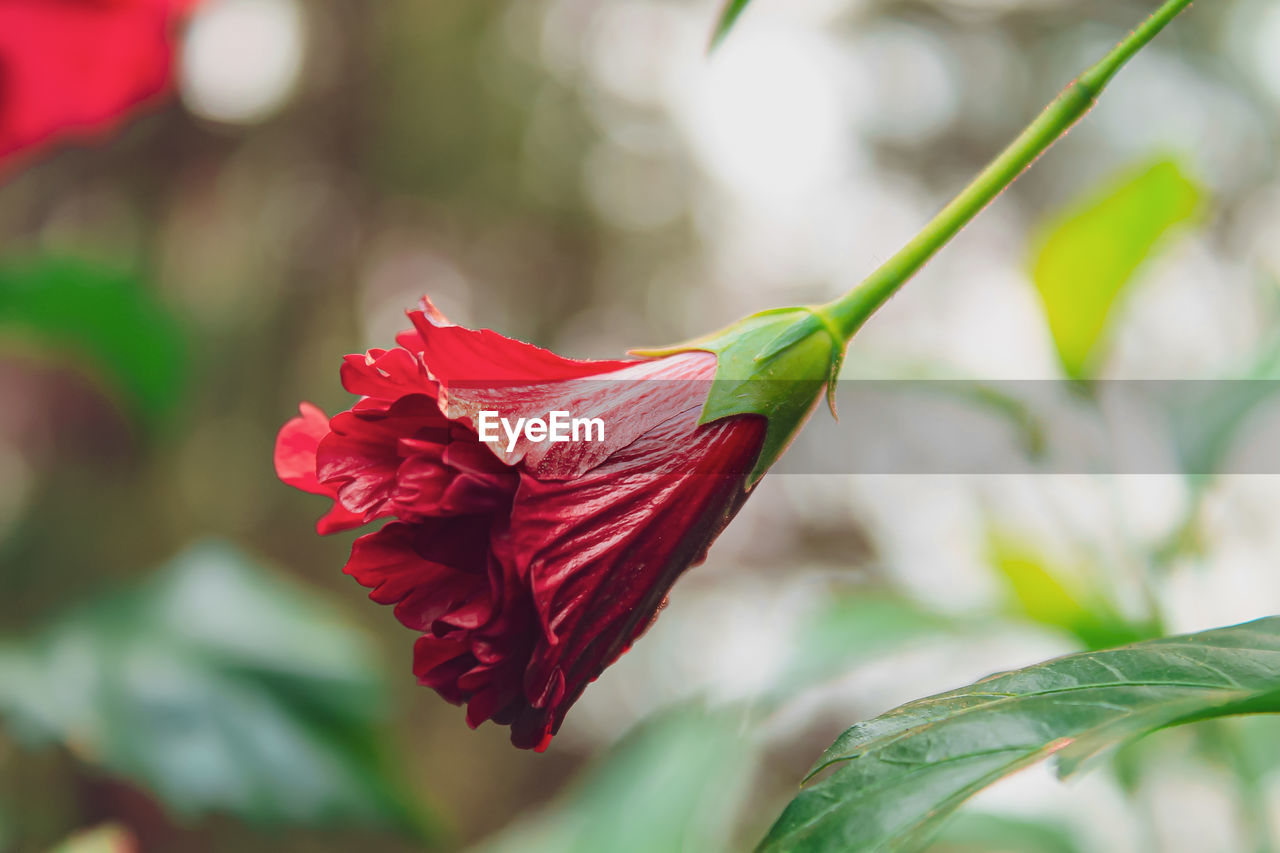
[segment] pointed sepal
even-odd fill
[[[846,345],[832,321],[817,309],[805,307],[771,309],[747,317],[718,332],[690,341],[665,348],[631,351],[634,355],[658,357],[694,350],[708,351],[717,357],[717,370],[699,422],[707,423],[735,415],[760,414],[769,420],[763,447],[747,482],[750,487],[771,467],[797,433],[827,388],[829,404],[834,415],[834,386]]]

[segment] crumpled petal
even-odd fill
[[[355,407],[362,410],[384,409],[404,396],[419,394],[434,398],[438,392],[438,385],[430,378],[420,357],[402,347],[389,350],[373,349],[365,353],[345,356],[340,372],[342,383],[346,390],[364,398]]]
[[[317,474],[321,485],[334,490],[338,501],[350,512],[360,514],[366,521],[392,515],[404,519],[479,513],[507,509],[516,484],[516,474],[484,450],[472,433],[442,417],[432,397],[412,393],[384,408],[360,408],[334,416],[317,452]]]

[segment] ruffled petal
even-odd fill
[[[407,453],[402,453],[402,440],[411,437],[421,438],[412,452],[439,459],[449,432],[449,424],[440,414],[432,399],[423,395],[411,395],[398,400],[385,410],[368,410],[343,412],[333,418],[330,432],[321,442],[317,451],[317,474],[321,484],[334,490],[341,504],[352,512],[364,514],[368,519],[394,514],[399,490],[397,473]]]
[[[466,721],[473,728],[490,719],[499,724],[512,726],[511,742],[522,748],[546,749],[553,721],[553,710],[532,708],[525,695],[524,680],[530,652],[539,630],[526,585],[515,575],[506,545],[510,542],[502,531],[490,531],[489,595],[492,608],[483,618],[458,630],[436,630],[419,638],[415,646],[414,671],[420,683],[435,690],[449,702],[468,705]],[[459,610],[442,620],[456,626]]]
[[[410,629],[426,632],[437,631],[437,622],[453,615],[451,622],[469,626],[481,624],[492,614],[493,606],[488,570],[488,540],[490,519],[479,516],[448,520],[433,519],[417,524],[392,522],[380,530],[357,539],[344,572],[371,590],[369,598],[377,603],[395,606],[395,616]],[[444,624],[444,632],[459,628],[459,624]]]
[[[342,413],[333,418],[328,435],[319,443],[316,465],[320,485],[333,490],[341,504],[351,512],[362,514],[366,520],[393,515],[403,519],[482,513],[507,509],[517,481],[516,473],[486,451],[469,431],[444,419],[432,398],[418,393],[400,398],[384,409],[362,409]]]
[[[388,350],[374,349],[362,354],[352,354],[345,357],[340,372],[342,384],[347,391],[365,398],[357,407],[364,409],[385,408],[398,399],[411,395],[424,395],[434,398],[437,393],[437,383],[430,378],[420,358],[407,350],[398,348]]]

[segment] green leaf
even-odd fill
[[[1083,573],[1055,565],[1034,547],[1009,533],[993,528],[987,534],[988,560],[1009,587],[1009,610],[1014,614],[1035,623],[1060,629],[1076,637],[1088,649],[1099,649],[1149,638],[1157,633],[1152,626],[1136,625],[1124,618],[1099,590],[1089,587],[1084,581]]]
[[[844,851],[915,851],[925,845],[943,820],[977,791],[1024,767],[1056,755],[1060,775],[1065,776],[1105,750],[1169,725],[1230,714],[1280,711],[1280,616],[1238,626],[1150,641],[1116,649],[1068,656],[1016,671],[991,676],[964,688],[913,702],[847,730],[822,757],[809,776],[833,767],[833,773],[799,793],[778,819],[758,849],[770,853],[808,853]]]
[[[578,779],[566,797],[540,818],[515,825],[509,832],[477,849],[476,853],[655,853],[659,851],[694,851],[712,853],[727,850],[734,817],[746,795],[755,751],[741,736],[740,711],[709,711],[683,706],[654,716],[632,731],[600,761]]]
[[[127,408],[147,422],[156,422],[171,412],[179,400],[185,374],[183,335],[174,318],[135,277],[112,272],[69,258],[47,257],[0,265],[0,340],[16,337],[36,343],[79,365],[90,376],[103,379]]]
[[[710,44],[713,49],[723,40],[747,6],[750,0],[727,0],[721,12]]]
[[[361,822],[425,833],[423,817],[408,804],[402,778],[392,769],[381,733],[388,719],[384,688],[368,642],[328,608],[289,585],[269,577],[236,551],[217,544],[193,547],[145,585],[72,612],[32,640],[11,643],[0,650],[0,710],[13,733],[27,742],[60,741],[81,759],[149,790],[180,816],[224,811],[263,824]]]
[[[1042,227],[1036,243],[1032,272],[1063,367],[1070,378],[1089,378],[1097,369],[1104,332],[1114,305],[1143,262],[1155,252],[1162,238],[1172,227],[1193,217],[1200,205],[1201,191],[1173,161],[1162,160],[1123,175]]]

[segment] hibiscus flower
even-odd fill
[[[110,131],[134,109],[165,94],[171,85],[175,29],[195,0],[0,0],[0,162],[67,137],[94,137]]]
[[[495,333],[452,325],[425,300],[394,348],[347,356],[340,375],[346,389],[361,399],[331,420],[309,403],[280,431],[274,462],[284,482],[334,500],[317,529],[326,534],[389,518],[387,525],[356,540],[345,570],[415,633],[414,670],[419,680],[450,702],[467,705],[467,723],[474,728],[487,719],[511,727],[511,742],[520,747],[544,750],[574,701],[650,625],[680,574],[705,558],[709,546],[745,501],[759,475],[807,413],[828,378],[835,346],[805,310],[749,324],[748,349],[768,368],[782,352],[820,353],[816,374],[797,380],[775,370],[759,380],[723,377],[738,334],[676,348],[649,358],[613,361],[577,361]],[[549,441],[530,431],[512,432],[509,424],[547,419],[557,410],[604,425],[592,440]],[[759,381],[793,404],[733,409]],[[498,439],[480,423],[484,418],[508,421]],[[751,341],[777,341],[783,329],[781,345],[760,349]]]

